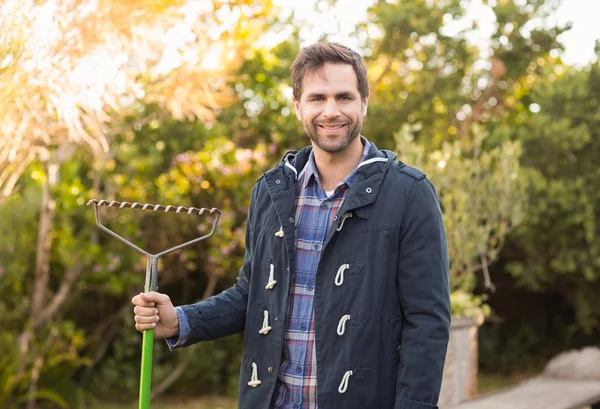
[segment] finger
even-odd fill
[[[150,324],[155,323],[159,321],[159,319],[158,315],[152,316],[145,316],[135,315],[134,319],[136,323],[143,324]]]
[[[147,299],[146,294],[142,293],[140,293],[132,298],[132,303],[137,306],[146,307],[153,307],[154,303],[150,300]]]
[[[142,294],[143,299],[147,302],[152,302],[157,304],[155,305],[164,304],[168,304],[170,303],[170,299],[168,295],[152,291],[153,292],[143,293]]]
[[[133,310],[136,315],[145,316],[153,316],[158,315],[158,309],[150,307],[146,307],[136,306]]]
[[[150,330],[148,329],[153,329],[156,327],[156,323],[148,324],[143,324],[137,323],[135,326],[136,330],[141,331]]]

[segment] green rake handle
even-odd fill
[[[139,401],[139,409],[149,409],[151,383],[152,367],[153,341],[154,329],[150,329],[143,332],[141,368],[140,380]]]
[[[152,372],[153,341],[154,339],[154,329],[143,330],[140,379],[139,400],[139,409],[149,409],[150,403],[150,396]],[[145,287],[144,290],[146,293],[157,290],[157,282],[158,256],[147,255],[147,266]]]

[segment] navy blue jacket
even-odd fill
[[[386,159],[360,167],[325,241],[317,272],[314,307],[317,365],[318,404],[321,409],[436,409],[449,335],[450,317],[447,247],[441,212],[434,187],[422,172],[397,161],[394,153],[379,150],[372,144],[367,160],[378,158]],[[291,278],[294,273],[294,209],[297,175],[307,162],[311,147],[288,153],[279,165],[264,174],[253,187],[246,232],[246,257],[235,285],[220,294],[196,304],[182,307],[192,328],[186,345],[245,331],[244,346],[239,393],[239,409],[268,409],[275,386],[281,360]],[[265,308],[269,311],[272,330],[266,335],[259,334]],[[336,273],[342,264],[349,264],[342,286],[335,285]],[[340,317],[351,314],[343,336],[336,334]],[[272,290],[265,290],[272,263],[277,284]],[[340,385],[347,371],[352,371],[345,392],[340,394]],[[254,362],[261,385],[250,387]],[[284,235],[276,234],[282,227]]]

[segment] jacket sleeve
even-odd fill
[[[194,304],[180,307],[187,318],[189,325],[189,334],[182,346],[188,346],[201,341],[209,341],[244,331],[249,287],[249,281],[251,276],[252,254],[252,246],[250,240],[250,231],[252,224],[253,209],[255,201],[257,186],[255,186],[252,193],[246,226],[245,244],[246,248],[244,262],[234,285],[221,293]]]
[[[436,409],[440,390],[443,370],[449,337],[450,319],[449,269],[446,239],[440,207],[434,187],[426,177],[416,180],[409,195],[401,234],[397,280],[404,323],[401,344],[401,354],[397,379],[395,409]]]

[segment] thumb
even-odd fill
[[[169,304],[170,302],[170,298],[165,294],[160,293],[153,291],[150,292],[141,294],[144,301],[150,303],[154,303],[158,305],[161,304]]]

